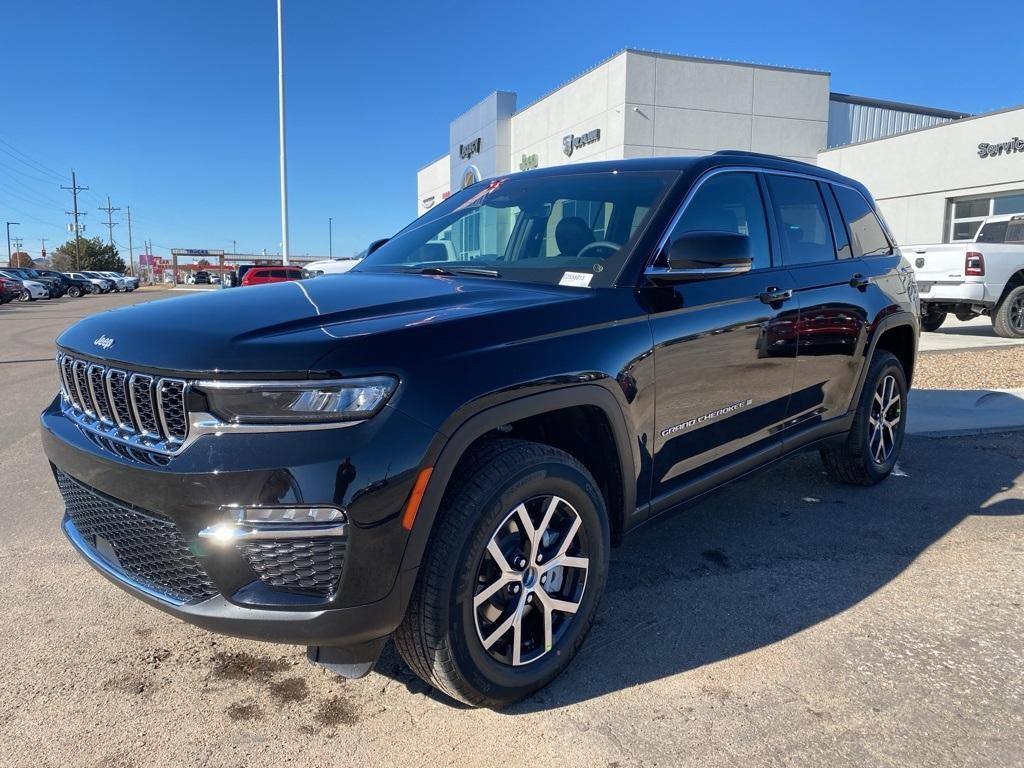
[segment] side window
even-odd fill
[[[977,235],[976,242],[998,243],[1002,243],[1006,242],[1007,226],[1009,222],[988,222],[982,226]]]
[[[809,179],[771,174],[765,174],[775,210],[783,254],[783,263],[788,266],[829,261],[837,258],[831,230],[817,182]]]
[[[715,175],[702,183],[688,204],[669,238],[670,243],[684,233],[694,231],[719,231],[748,235],[750,242],[754,269],[771,267],[771,259],[765,211],[756,175],[744,172],[727,172]]]
[[[268,271],[268,276],[272,278],[282,278],[286,277],[286,272],[282,269],[273,269]]]
[[[892,247],[883,230],[874,212],[860,193],[848,187],[834,186],[835,193],[844,217],[849,227],[853,248],[854,257],[892,254]]]
[[[839,259],[852,258],[852,252],[845,224],[840,212],[834,196],[832,185],[820,183],[821,193],[825,200],[832,227],[833,236],[836,244],[836,251]]]

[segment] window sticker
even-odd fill
[[[558,283],[562,286],[583,287],[589,287],[594,274],[566,271]]]

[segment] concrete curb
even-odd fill
[[[994,390],[944,390],[912,389],[909,399],[907,434],[931,437],[942,437],[1015,431],[1024,430],[1024,389]]]

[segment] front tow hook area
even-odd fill
[[[377,660],[386,642],[387,637],[367,641],[357,645],[341,647],[325,646],[307,646],[307,658],[311,663],[320,665],[335,674],[348,679],[356,679],[364,677],[370,672]]]

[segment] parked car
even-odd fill
[[[108,293],[116,289],[116,283],[98,272],[94,271],[85,271],[80,274],[92,280],[96,280],[101,293]]]
[[[306,279],[314,277],[322,276],[326,274],[343,274],[348,272],[359,263],[360,258],[341,258],[316,261],[308,263],[302,268],[302,276]]]
[[[210,284],[210,273],[206,271],[198,271],[192,275],[192,282],[195,284]]]
[[[35,269],[34,271],[38,279],[44,278],[48,280],[54,281],[58,284],[59,295],[68,295],[72,284],[72,280],[64,274],[58,271],[49,269]]]
[[[73,274],[55,273],[62,277],[66,284],[66,295],[72,298],[78,298],[87,294],[100,292],[98,288],[90,279],[83,276],[73,276]]]
[[[302,268],[278,266],[280,267],[253,267],[245,272],[241,282],[242,286],[293,281],[302,279]]]
[[[982,315],[990,317],[995,333],[1004,338],[1024,338],[1024,215],[999,215],[986,218],[972,242],[919,245],[907,245],[903,249],[915,268],[921,300],[923,330],[934,331],[941,326],[950,312],[963,321]]]
[[[114,282],[118,291],[123,292],[132,292],[135,288],[135,283],[132,279],[118,273],[109,271],[98,272],[101,276]]]
[[[87,282],[90,286],[89,293],[97,294],[107,292],[104,288],[105,285],[109,286],[109,281],[99,278],[88,277],[85,273],[77,272],[65,273],[70,277],[74,279]]]
[[[50,286],[41,282],[24,278],[19,275],[16,270],[8,268],[0,272],[0,276],[14,281],[20,285],[20,290],[18,298],[19,301],[34,301],[38,299],[49,299],[53,298]]]
[[[47,291],[47,298],[57,298],[63,295],[64,291],[62,281],[49,277],[43,275],[38,271],[33,268],[21,267],[23,268],[8,267],[4,269],[10,274],[23,280],[33,281],[44,285]]]
[[[0,304],[6,303],[20,298],[23,288],[20,282],[12,278],[0,274]]]
[[[368,672],[389,636],[413,671],[443,692],[470,705],[501,707],[545,686],[569,664],[594,620],[608,573],[610,548],[643,522],[799,450],[820,451],[826,472],[837,481],[868,486],[885,480],[900,454],[920,326],[914,278],[861,183],[812,165],[744,152],[722,152],[703,157],[634,159],[540,169],[479,182],[441,202],[339,279],[146,303],[81,320],[58,338],[61,392],[42,413],[42,440],[67,509],[62,528],[77,551],[121,588],[170,614],[217,632],[308,646],[309,659],[350,677]],[[454,232],[479,246],[476,257],[436,261],[430,244]]]

